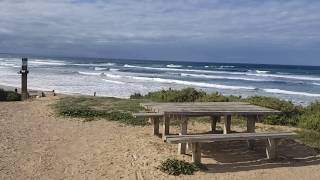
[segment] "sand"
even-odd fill
[[[139,127],[133,127],[114,122],[103,120],[88,122],[83,122],[79,119],[64,118],[56,116],[49,105],[56,101],[57,97],[47,97],[25,102],[0,102],[0,179],[12,179],[16,180],[35,179],[136,179],[230,179],[280,179],[284,180],[305,179],[311,180],[320,178],[320,157],[315,150],[293,141],[286,140],[281,142],[279,149],[282,160],[274,162],[266,160],[263,142],[258,142],[258,149],[254,151],[247,150],[245,142],[233,142],[204,144],[202,157],[204,164],[208,167],[208,171],[201,171],[189,176],[182,175],[177,177],[167,175],[157,169],[161,161],[173,156],[191,162],[190,155],[178,156],[176,145],[166,144],[159,138],[151,135],[152,130],[151,126]],[[209,129],[209,124],[197,123],[190,123],[189,131],[205,131]],[[288,128],[266,126],[258,124],[260,130],[288,130]],[[233,128],[238,131],[242,128]],[[177,132],[177,128],[172,129]]]

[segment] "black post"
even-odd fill
[[[27,80],[27,75],[29,71],[28,70],[28,59],[26,58],[22,58],[22,67],[20,72],[21,76],[21,96],[22,100],[27,100],[28,98]]]

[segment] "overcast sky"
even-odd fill
[[[169,60],[178,60],[197,61],[263,63],[320,65],[320,0],[315,0],[0,0],[0,52],[27,53],[54,56],[77,56]]]

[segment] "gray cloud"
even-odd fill
[[[188,51],[192,48],[199,46],[206,49],[207,53],[199,50],[199,54],[204,53],[208,56],[200,56],[207,59],[211,57],[210,49],[225,48],[229,46],[240,47],[267,47],[298,48],[319,45],[320,39],[320,1],[309,0],[288,0],[284,1],[274,0],[265,1],[261,0],[179,0],[172,1],[168,0],[157,1],[153,0],[59,0],[0,0],[0,48],[9,51],[17,50],[31,52],[42,51],[66,54],[70,52],[74,54],[81,53],[83,49],[98,51],[93,55],[109,55],[103,53],[103,49],[132,54],[129,50],[135,47],[140,47],[139,51],[152,47],[164,50],[168,47],[179,49],[181,56],[178,54],[171,56],[184,58],[183,51]],[[156,58],[154,54],[146,53],[148,57]],[[127,49],[129,51],[117,50],[117,48]]]

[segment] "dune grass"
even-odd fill
[[[140,100],[132,100],[115,98],[107,97],[99,97],[81,96],[76,97],[66,97],[59,100],[53,106],[56,110],[58,114],[64,116],[69,117],[73,117],[84,118],[86,122],[99,119],[104,119],[112,121],[117,121],[121,122],[125,124],[134,125],[145,125],[146,123],[143,118],[134,118],[131,114],[134,112],[138,112],[144,109],[138,104],[142,101]]]

